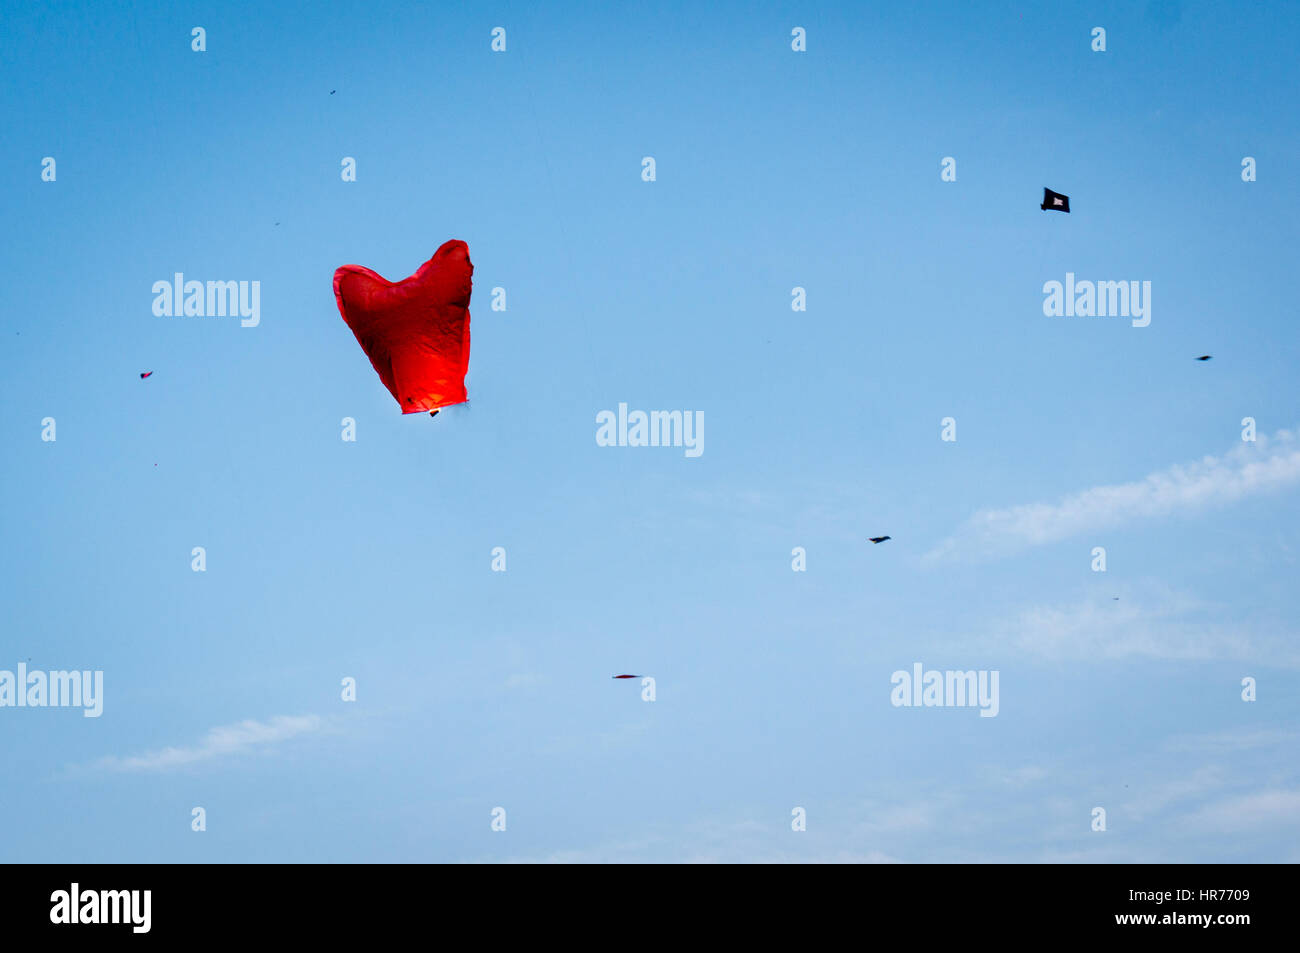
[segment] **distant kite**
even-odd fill
[[[143,372],[139,375],[141,379],[145,379],[151,376],[153,372],[149,371],[150,372]]]
[[[473,268],[465,241],[446,241],[412,276],[394,284],[366,267],[346,264],[335,271],[333,285],[339,310],[389,392],[406,414],[430,411],[469,400],[464,382],[468,367],[470,347],[470,304]]]
[[[1201,361],[1207,361],[1213,358],[1212,356],[1207,354],[1208,355],[1203,355],[1196,358],[1196,360]]]
[[[873,537],[868,539],[874,544],[878,544],[884,541],[888,540],[893,537],[886,535],[887,536]]]
[[[1070,213],[1069,201],[1069,197],[1063,194],[1044,188],[1044,195],[1042,203],[1039,207],[1043,210],[1054,210]]]
[[[612,678],[617,679],[631,679],[640,678],[644,676],[629,674],[621,674],[619,675],[612,676]]]

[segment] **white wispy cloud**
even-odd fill
[[[143,771],[164,770],[266,747],[289,739],[320,730],[324,721],[317,715],[276,716],[263,723],[252,719],[213,728],[197,743],[189,746],[169,747],[133,756],[110,756],[100,759],[94,766],[104,769],[123,771]]]
[[[1198,829],[1229,833],[1240,832],[1262,828],[1276,834],[1291,830],[1300,824],[1300,789],[1273,789],[1237,796],[1206,806],[1187,817],[1187,823]]]
[[[1037,765],[1027,765],[1016,769],[1000,773],[997,777],[1003,783],[1015,787],[1023,787],[1041,782],[1050,777],[1050,772],[1044,767]]]
[[[1031,657],[1056,661],[1110,661],[1129,658],[1199,661],[1219,659],[1238,659],[1287,668],[1300,667],[1300,653],[1293,630],[1275,628],[1249,619],[1223,617],[1222,607],[1202,601],[1191,594],[1150,583],[1139,596],[1127,595],[1122,602],[1086,598],[1067,603],[1030,605],[989,626],[974,641],[989,650],[1010,648]]]
[[[547,680],[545,676],[535,673],[518,673],[510,675],[504,682],[506,689],[526,688],[531,687],[545,683]]]
[[[940,812],[936,805],[928,802],[920,801],[891,805],[869,802],[861,806],[864,816],[855,829],[862,834],[871,835],[908,833],[930,829],[936,825],[936,817]]]
[[[1197,768],[1189,774],[1153,780],[1129,796],[1122,810],[1130,816],[1139,820],[1155,817],[1168,817],[1172,808],[1190,801],[1201,802],[1215,795],[1234,779],[1221,765],[1207,764]]]
[[[1089,757],[1069,751],[1058,769],[1030,765],[1008,772],[992,765],[957,784],[922,784],[884,798],[825,801],[809,806],[807,831],[794,833],[784,808],[768,812],[740,809],[668,828],[664,825],[584,845],[509,857],[512,863],[1004,863],[1198,863],[1217,855],[1216,839],[1226,832],[1241,833],[1239,847],[1269,862],[1294,862],[1297,856],[1291,835],[1300,823],[1300,795],[1292,762],[1266,751],[1257,759],[1217,758],[1199,765],[1183,753],[1171,758],[1152,751],[1122,752],[1102,769]],[[1105,805],[1112,829],[1123,834],[1100,837],[1090,830],[1092,806]],[[1260,779],[1260,763],[1278,762],[1280,770],[1265,781]],[[946,761],[939,770],[952,772]]]
[[[762,837],[763,826],[751,822],[729,825],[717,831],[707,832],[692,828],[684,838],[656,834],[639,838],[596,844],[588,847],[512,857],[505,862],[520,864],[609,864],[634,863],[715,864],[878,864],[899,863],[898,859],[880,850],[861,849],[829,843],[803,844],[805,836],[792,834],[783,821],[778,836],[791,842],[791,846],[783,847],[772,836]]]
[[[871,800],[810,808],[808,828],[796,833],[792,828],[792,808],[769,813],[738,807],[725,814],[715,814],[667,829],[661,824],[637,835],[574,848],[513,857],[513,863],[539,863],[828,864],[881,864],[902,862],[896,849],[943,830],[950,817],[959,813],[959,796],[948,791],[929,796]]]
[[[1300,731],[1291,728],[1251,727],[1211,733],[1178,736],[1170,739],[1166,746],[1172,751],[1206,752],[1221,754],[1253,749],[1271,748],[1286,745],[1300,749]]]
[[[1254,494],[1277,490],[1300,482],[1300,445],[1293,432],[1282,430],[1270,437],[1261,436],[1255,444],[1245,443],[1219,457],[1208,456],[1197,462],[1176,465],[1129,483],[1099,486],[1069,495],[1055,503],[1037,503],[977,511],[950,536],[928,553],[926,559],[935,560],[966,552],[986,553],[1034,546],[1138,520],[1154,518],[1176,512],[1229,503]]]

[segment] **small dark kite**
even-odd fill
[[[145,379],[151,376],[153,372],[151,371],[149,372],[143,372],[139,375],[141,379]]]
[[[1055,210],[1070,213],[1069,201],[1069,197],[1063,194],[1055,192],[1047,188],[1044,188],[1044,195],[1042,203],[1039,207],[1043,210]]]
[[[878,544],[884,541],[891,539],[893,537],[885,535],[887,536],[873,537],[868,539],[874,544]]]
[[[1201,361],[1207,361],[1213,358],[1211,355],[1203,355],[1196,358],[1196,360]]]
[[[612,676],[612,678],[617,679],[629,679],[639,678],[643,677],[639,675],[627,674],[621,674],[619,675]]]

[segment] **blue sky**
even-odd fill
[[[1300,626],[1295,292],[1297,13],[1287,3],[943,4],[548,4],[7,5],[0,25],[1,201],[10,287],[1,307],[0,669],[103,670],[105,712],[0,707],[4,861],[1299,861]],[[476,268],[468,406],[403,417],[337,314],[330,278],[346,262],[403,279],[450,237],[466,240]],[[151,285],[180,271],[190,279],[260,281],[262,322],[154,316]],[[1000,672],[1000,713],[891,705],[892,672],[925,668]],[[597,446],[595,416],[618,406],[703,412],[705,451]],[[1043,316],[1043,283],[1078,278],[1152,282],[1152,320]],[[1070,216],[1038,210],[1044,185],[1072,196]],[[655,702],[610,674],[654,675]],[[357,159],[357,182],[340,180],[342,157]],[[1257,159],[1258,181],[1242,182],[1242,157]],[[494,26],[507,28],[506,52],[489,49]]]

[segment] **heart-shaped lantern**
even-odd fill
[[[431,411],[468,400],[464,379],[468,369],[470,345],[470,303],[473,268],[465,241],[449,240],[411,276],[399,282],[388,281],[368,268],[348,264],[335,270],[333,285],[339,311],[383,382],[405,414]]]

